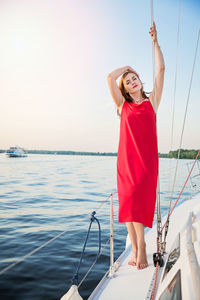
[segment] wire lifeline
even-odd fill
[[[72,280],[72,284],[75,284],[75,280],[78,285],[78,274],[82,261],[86,246],[89,235],[91,228],[93,222],[96,221],[98,225],[99,233],[99,247],[97,255],[95,260],[93,264],[92,264],[93,266],[96,262],[98,260],[101,249],[101,229],[100,224],[97,218],[93,216],[97,213],[94,211],[93,211],[90,218],[90,223],[87,234],[85,240],[83,248],[80,259],[76,272],[73,277]]]
[[[190,171],[190,173],[189,173],[187,178],[179,195],[170,213],[170,217],[176,205],[179,200],[182,193],[186,185],[187,181],[188,181],[193,169],[196,162],[200,153],[200,149],[199,148],[197,155]],[[166,221],[162,228],[162,232],[167,223],[167,221]]]
[[[94,266],[96,262],[95,260],[94,262],[88,270],[87,272],[79,284],[78,287],[79,288],[86,278],[90,272],[91,270]],[[104,245],[99,255],[99,258],[103,252],[103,251],[106,247],[110,241],[110,237]],[[119,229],[116,233],[116,234],[121,231],[125,229],[123,228],[121,229]]]
[[[98,258],[100,257],[103,251],[106,247],[110,241],[110,238],[109,238],[106,243],[105,243],[98,256],[98,257],[93,263],[90,267],[87,272],[84,276],[80,282],[77,287],[78,290],[79,288],[86,278],[96,263]],[[103,200],[103,203],[97,208],[99,209],[105,204],[110,197],[114,198],[113,197],[113,195],[118,193],[116,192],[112,193],[111,194],[104,202]],[[120,232],[121,231],[125,229],[123,228],[121,229],[119,229],[116,233]],[[72,298],[76,290],[74,290],[74,293],[71,295],[69,299],[71,299]]]
[[[46,242],[40,246],[36,248],[21,258],[17,261],[9,265],[0,271],[0,275],[2,275],[7,271],[11,269],[18,264],[22,262],[26,259],[34,254],[58,238],[67,232],[69,230],[66,230],[60,233],[56,236]],[[115,192],[108,196],[106,200],[104,200],[96,210],[100,210],[101,207],[108,201],[111,196],[117,193],[118,192]]]
[[[117,192],[113,192],[115,193],[112,193],[99,205],[95,211],[99,211],[102,207],[110,198],[111,197],[115,194],[117,194]]]
[[[96,263],[97,261],[97,259],[96,259],[88,270],[87,272],[82,279],[78,285],[77,288],[79,288],[86,278]],[[103,251],[106,247],[110,241],[110,237],[104,245],[99,254],[98,258],[100,257],[103,252]],[[112,198],[114,194],[117,194],[117,192],[113,192],[115,193],[111,193],[111,194],[98,208],[99,210],[102,206],[103,205],[104,205],[111,196]],[[121,231],[125,229],[123,228],[121,229],[119,229],[116,233],[120,232]]]
[[[66,230],[62,232],[48,241],[43,244],[30,252],[14,263],[11,264],[5,268],[0,271],[0,275],[4,274],[7,271],[12,268],[16,265],[20,263],[29,257],[37,252],[41,249],[55,240],[59,237],[63,235],[63,234],[67,232],[67,230]]]
[[[94,266],[96,262],[97,261],[94,261],[90,268],[89,268],[87,272],[84,276],[80,282],[77,287],[78,290],[79,288],[86,278]],[[107,246],[110,241],[110,237],[106,242],[101,250],[100,255],[99,253],[99,257],[100,257],[104,250]],[[116,230],[116,234],[125,229],[123,228],[119,229],[117,232]],[[70,299],[72,298],[76,291],[75,289],[74,293],[68,298]],[[114,194],[117,192],[113,193]]]

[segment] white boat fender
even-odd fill
[[[80,295],[78,291],[78,289],[77,285],[72,285],[68,291],[60,300],[83,300],[83,299]]]

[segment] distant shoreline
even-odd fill
[[[73,155],[100,156],[117,156],[117,153],[109,152],[89,152],[67,151],[61,150],[57,151],[49,150],[26,150],[24,151],[28,154],[40,154],[67,155]],[[181,149],[180,154],[180,159],[195,159],[198,152],[198,150],[190,149],[192,150],[186,149]],[[171,151],[168,153],[159,153],[159,157],[162,158],[178,158],[178,150],[174,150],[176,151]],[[0,150],[0,153],[4,153],[7,151],[5,150]]]

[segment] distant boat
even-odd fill
[[[18,146],[14,146],[16,147],[11,147],[6,151],[6,155],[8,155],[10,157],[26,157],[27,155],[24,150],[24,149]]]

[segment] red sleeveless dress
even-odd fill
[[[117,159],[117,183],[119,207],[118,217],[120,222],[138,222],[143,224],[148,227],[152,228],[156,201],[156,194],[158,174],[158,151],[156,125],[156,115],[149,99],[138,104],[126,102],[124,102],[121,113],[119,141]]]

